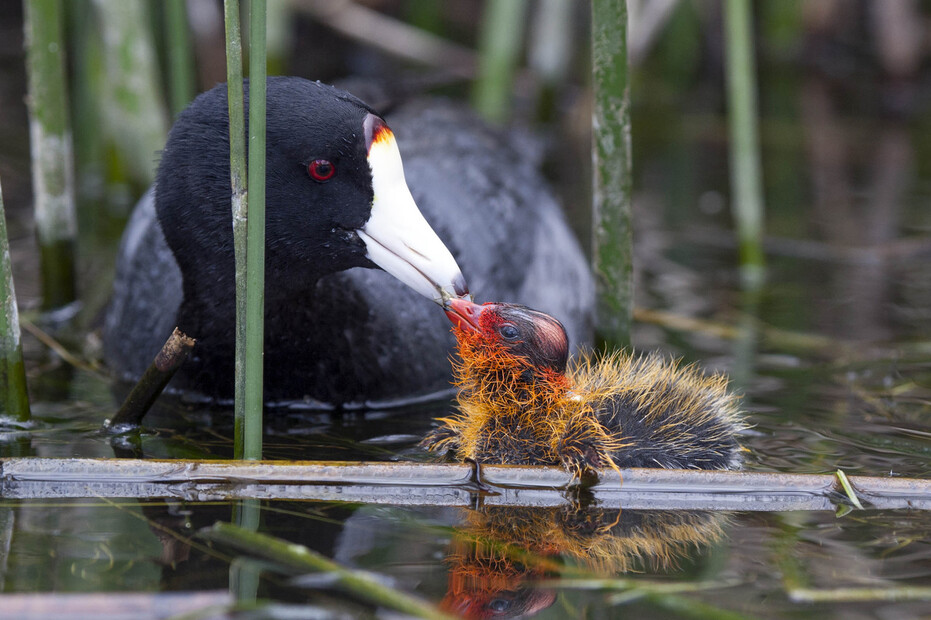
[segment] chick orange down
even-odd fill
[[[707,469],[732,469],[740,467],[742,450],[735,435],[745,427],[738,409],[737,398],[726,390],[726,379],[721,375],[707,376],[692,367],[682,367],[655,354],[640,357],[618,352],[597,361],[587,356],[568,365],[568,338],[558,319],[520,305],[492,303],[481,305],[455,298],[446,307],[458,341],[458,360],[453,363],[458,392],[459,413],[441,420],[441,426],[422,442],[431,451],[454,451],[457,457],[482,463],[560,465],[577,475],[589,469],[643,467]]]

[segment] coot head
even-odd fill
[[[457,334],[460,344],[472,349],[477,347],[490,348],[525,362],[527,367],[536,371],[552,371],[560,374],[565,372],[568,359],[568,340],[565,329],[558,320],[549,315],[518,304],[490,303],[480,305],[465,299],[450,299],[445,306],[446,315],[459,330]]]
[[[270,299],[293,299],[296,292],[309,291],[321,276],[355,267],[381,267],[421,294],[435,300],[468,294],[467,287],[455,260],[420,213],[406,185],[400,156],[391,130],[376,112],[350,94],[320,83],[291,77],[267,80],[266,296]],[[156,183],[156,206],[161,227],[184,277],[184,300],[178,320],[196,336],[220,314],[230,313],[234,269],[231,215],[227,88],[222,84],[198,97],[176,120],[161,158]]]

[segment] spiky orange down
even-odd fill
[[[740,448],[733,435],[743,427],[734,396],[727,393],[724,377],[707,377],[691,367],[682,368],[655,355],[639,358],[619,352],[597,362],[586,356],[571,366],[566,375],[534,368],[528,360],[512,355],[506,348],[473,332],[456,329],[459,361],[452,361],[458,391],[459,413],[440,421],[444,425],[423,442],[430,450],[455,450],[457,457],[483,463],[561,465],[577,475],[587,468],[616,467],[649,467],[723,469],[740,466]]]
[[[459,361],[453,361],[454,378],[459,390],[458,400],[460,413],[440,421],[445,425],[433,438],[427,438],[428,447],[433,450],[455,449],[458,457],[484,463],[562,465],[577,474],[587,467],[614,466],[609,453],[623,447],[623,442],[611,437],[597,420],[589,404],[576,397],[569,377],[550,370],[534,368],[529,360],[514,355],[498,343],[491,342],[474,332],[456,329]]]

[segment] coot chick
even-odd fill
[[[405,160],[404,170],[388,125],[368,105],[339,89],[298,78],[268,78],[267,123],[265,392],[266,401],[307,401],[329,405],[382,404],[448,389],[448,352],[454,343],[428,298],[467,293],[457,262],[485,294],[514,298],[573,318],[568,327],[584,337],[591,285],[582,255],[544,182],[520,149],[449,104],[401,111],[391,119]],[[178,118],[162,154],[155,187],[137,207],[123,237],[113,294],[104,329],[104,354],[109,365],[126,379],[140,375],[176,324],[199,342],[169,387],[222,401],[233,397],[234,265],[231,225],[226,86],[221,85],[197,98]],[[407,213],[401,218],[380,211],[388,201]],[[429,223],[420,217],[410,191]]]
[[[517,304],[476,304],[466,300],[450,300],[447,311],[457,337],[459,360],[453,369],[459,389],[459,414],[441,421],[443,425],[423,442],[431,450],[454,449],[459,458],[485,463],[560,465],[577,475],[594,468],[660,467],[665,468],[732,469],[741,466],[741,449],[735,436],[743,427],[735,396],[728,394],[723,376],[708,377],[691,367],[683,368],[656,355],[641,357],[618,353],[597,362],[587,357],[570,367],[568,363],[568,337],[560,322],[548,315]]]

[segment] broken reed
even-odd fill
[[[20,422],[26,422],[30,416],[29,404],[22,349],[21,337],[13,278],[9,244],[6,228],[6,222],[2,196],[2,188],[0,188],[0,417],[9,416]]]
[[[749,290],[758,290],[763,283],[765,266],[762,245],[764,211],[756,87],[752,19],[752,6],[749,0],[726,0],[724,7],[724,30],[726,49],[725,57],[727,81],[732,213],[737,223],[740,252],[741,277],[744,287]]]
[[[237,1],[225,0],[228,92],[231,158],[232,214],[236,262],[236,332],[234,453],[237,458],[256,460],[262,458],[264,305],[265,187],[265,115],[266,107],[265,26],[266,6],[264,0],[251,0],[249,13],[250,31],[249,162],[247,170],[246,160],[241,36]],[[252,200],[248,195],[248,188],[252,188]]]
[[[75,301],[74,249],[77,227],[75,210],[72,138],[69,124],[65,72],[62,6],[59,0],[27,0],[24,4],[30,135],[36,235],[39,247],[43,302],[43,309],[54,309]]]
[[[596,339],[610,348],[629,347],[633,300],[631,209],[631,141],[629,79],[627,56],[627,0],[592,0],[592,58],[594,103],[592,125],[593,202],[592,207],[593,249],[593,270],[596,288]]]

